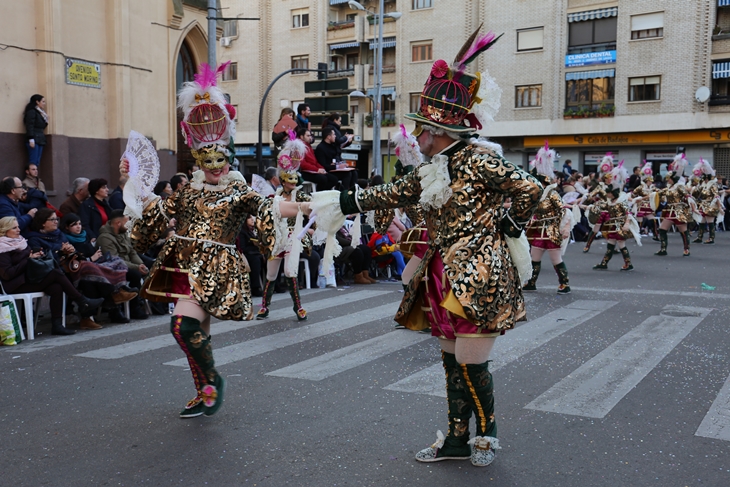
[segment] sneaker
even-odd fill
[[[437,440],[433,445],[420,451],[415,455],[415,459],[420,462],[429,463],[447,460],[466,460],[472,458],[471,450],[468,445],[464,445],[463,449],[451,448],[449,449],[454,451],[443,452],[442,448],[445,442],[445,437],[441,431],[437,431]]]
[[[522,286],[522,290],[525,291],[536,291],[536,285],[527,283]]]
[[[687,257],[690,256],[690,251],[687,249],[686,248],[683,252],[683,257]]]
[[[221,406],[223,402],[226,383],[222,376],[217,375],[214,384],[208,384],[203,387],[201,391],[202,398],[202,402],[204,406],[204,412],[205,416],[211,416],[215,414]]]
[[[193,418],[200,416],[204,413],[204,403],[200,398],[196,397],[195,399],[191,400],[181,412],[180,411],[179,417],[183,419]]]
[[[607,265],[603,264],[600,264],[593,266],[593,269],[596,270],[606,270],[608,269]]]
[[[261,308],[258,312],[256,316],[257,321],[258,320],[261,320],[267,318],[269,314],[269,309],[267,308]]]
[[[560,285],[557,291],[558,294],[570,294],[571,291],[569,286],[565,285]]]
[[[489,465],[494,461],[496,454],[496,449],[500,449],[497,438],[483,436],[485,437],[476,437],[467,442],[472,446],[471,461],[472,465],[479,467],[484,467]]]
[[[619,270],[622,271],[632,271],[634,269],[632,264],[627,266],[625,265]]]
[[[654,253],[654,255],[661,256],[665,256],[667,255],[667,251],[665,250],[661,250],[659,251]]]

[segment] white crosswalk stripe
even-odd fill
[[[162,335],[78,354],[79,357],[103,359],[118,359],[170,346],[176,345],[174,338],[169,334]],[[372,291],[368,290],[354,293],[341,294],[329,298],[311,302],[307,304],[306,308],[309,312],[313,312],[331,308],[358,301],[380,296],[391,293],[391,291]],[[285,318],[289,316],[294,317],[294,311],[288,307],[284,309],[272,310],[267,320],[239,321],[227,321],[215,323],[211,326],[211,334],[217,335],[250,327]],[[277,296],[273,302],[291,298],[287,293],[285,296]]]
[[[627,394],[710,313],[711,309],[687,307],[671,306],[665,308],[659,316],[652,316],[619,339],[526,406],[530,409],[595,418],[604,418],[622,398]]]
[[[617,304],[617,301],[604,301],[578,300],[509,331],[504,336],[497,339],[490,357],[490,371],[494,371],[516,360],[575,327],[588,321]],[[444,380],[444,370],[440,362],[386,387],[387,390],[433,395],[446,398]]]
[[[398,303],[391,303],[374,308],[349,314],[344,317],[339,317],[300,327],[295,329],[224,347],[215,350],[215,362],[217,367],[248,358],[324,336],[374,321],[386,318],[392,318],[398,307]],[[189,366],[186,358],[165,363],[169,365],[183,367]]]
[[[707,414],[704,418],[695,434],[697,436],[730,441],[730,378],[729,376],[721,389]]]
[[[266,374],[273,376],[319,381],[345,371],[378,359],[389,354],[431,338],[430,335],[415,333],[405,333],[399,330],[349,346],[322,355]]]

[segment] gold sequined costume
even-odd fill
[[[165,243],[141,291],[143,297],[154,301],[171,302],[177,298],[189,298],[197,301],[206,312],[222,320],[248,320],[253,318],[247,263],[235,246],[235,240],[243,224],[247,213],[257,215],[260,246],[273,249],[275,239],[273,225],[272,201],[253,191],[242,178],[225,184],[214,185],[192,182],[163,201],[156,200],[148,205],[141,220],[135,222],[131,237],[137,251],[144,252],[158,240],[173,218],[177,220],[176,234]],[[173,274],[188,274],[190,295],[180,294],[180,288],[174,285]]]
[[[564,213],[563,203],[555,188],[549,192],[547,196],[539,202],[534,215],[527,225],[525,233],[530,244],[544,247],[538,242],[547,240],[555,246],[543,248],[560,248],[563,239],[561,234],[560,227]]]
[[[420,319],[412,315],[423,314],[420,299],[425,276],[431,261],[437,252],[443,262],[446,284],[457,301],[464,318],[473,324],[475,334],[501,332],[513,328],[515,323],[525,318],[525,306],[518,275],[500,228],[503,216],[501,209],[505,197],[511,197],[510,217],[516,222],[524,224],[531,216],[541,196],[542,188],[536,179],[504,159],[494,151],[457,141],[440,153],[448,158],[448,169],[451,180],[452,197],[440,208],[429,208],[425,213],[429,237],[429,248],[409,284],[395,319],[406,326]],[[343,193],[341,203],[343,213],[347,214],[378,209],[404,207],[418,203],[421,191],[420,175],[427,162],[396,182],[364,190],[355,195],[352,191]]]
[[[670,219],[676,224],[686,224],[692,221],[692,216],[690,206],[688,200],[690,196],[690,189],[684,184],[676,183],[671,186],[662,189],[657,192],[660,199],[666,201],[667,205],[662,211],[662,219]]]
[[[705,181],[700,184],[692,194],[697,202],[700,213],[705,217],[717,217],[719,213],[719,206],[716,200],[718,197],[719,192],[716,179],[709,181]]]

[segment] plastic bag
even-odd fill
[[[10,300],[2,301],[0,304],[0,345],[12,346],[20,343],[22,337],[19,326],[19,321],[14,300]]]

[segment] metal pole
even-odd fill
[[[380,139],[381,117],[381,110],[382,70],[382,57],[384,0],[379,0],[378,25],[378,37],[376,57],[376,80],[374,98],[373,135],[373,167],[377,174],[383,175]]]
[[[216,55],[216,20],[217,15],[216,0],[208,0],[208,42],[208,63],[211,68],[215,70],[217,66]]]
[[[258,171],[261,176],[264,171],[263,166],[262,143],[262,136],[263,114],[265,102],[272,87],[280,78],[289,73],[294,72],[300,72],[304,71],[309,72],[320,72],[316,69],[290,69],[281,73],[275,78],[271,82],[268,86],[264,94],[260,105],[258,123],[257,161]]]

